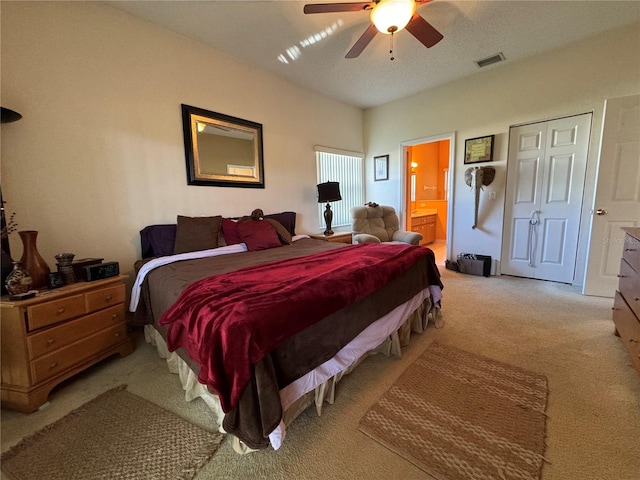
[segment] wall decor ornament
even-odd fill
[[[489,135],[465,140],[465,151],[464,164],[467,164],[493,161],[493,157],[494,141],[495,135]]]
[[[36,243],[38,231],[29,230],[31,231],[20,231],[18,232],[23,244],[23,253],[20,261],[22,265],[30,274],[32,281],[32,288],[37,289],[46,288],[48,284],[48,274],[51,272],[49,267],[38,251]]]
[[[465,181],[467,185],[471,187],[471,189],[475,194],[475,200],[474,223],[471,229],[476,229],[478,225],[478,215],[480,199],[480,192],[483,188],[483,186],[489,186],[494,180],[496,171],[494,167],[484,167],[469,167],[465,172]]]
[[[183,131],[188,185],[254,188],[265,188],[264,172],[262,124],[216,112],[182,104]]]
[[[380,181],[389,180],[389,155],[383,155],[374,157],[374,181]]]

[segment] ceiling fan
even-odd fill
[[[368,2],[360,2],[313,4],[305,4],[304,9],[305,14],[337,12],[347,12],[370,11],[371,24],[348,52],[344,58],[357,58],[378,32],[392,35],[405,28],[416,38],[429,49],[443,39],[443,35],[416,12],[417,4],[427,3],[432,0],[373,0]]]

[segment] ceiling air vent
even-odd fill
[[[491,56],[480,60],[475,61],[475,62],[479,68],[485,67],[492,64],[500,62],[505,60],[504,54],[501,52],[499,53]]]

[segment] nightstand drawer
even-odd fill
[[[636,369],[640,370],[640,323],[638,319],[633,313],[619,292],[616,291],[615,296],[613,312],[613,321],[623,343],[631,356]]]
[[[123,283],[106,288],[90,292],[85,294],[86,302],[87,312],[92,312],[103,308],[125,302],[125,287]]]
[[[79,340],[103,329],[118,323],[124,323],[124,306],[121,304],[69,322],[45,330],[28,336],[27,341],[29,349],[29,358],[33,359],[56,350]]]
[[[637,317],[640,318],[640,274],[637,272],[623,259],[621,263],[619,281],[619,291]]]
[[[622,258],[627,261],[628,265],[635,266],[632,268],[640,268],[640,240],[639,240],[626,233],[623,247],[623,251]]]
[[[31,331],[85,314],[85,303],[83,295],[76,295],[28,307],[28,330]]]
[[[34,383],[41,382],[79,364],[84,360],[117,343],[122,341],[127,335],[125,324],[118,324],[97,333],[89,337],[43,356],[35,360],[31,363],[32,374]]]

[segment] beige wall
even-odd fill
[[[2,125],[1,184],[9,213],[15,211],[20,230],[39,230],[38,248],[51,267],[55,267],[54,253],[73,252],[78,258],[99,257],[120,262],[122,272],[129,272],[140,251],[138,231],[148,224],[175,222],[176,215],[244,215],[259,207],[267,213],[288,210],[298,211],[298,232],[317,232],[316,171],[313,147],[317,144],[352,151],[362,151],[362,111],[308,91],[271,74],[239,62],[208,47],[95,2],[2,2],[1,45],[2,105],[22,113],[21,121]],[[182,103],[264,124],[265,189],[187,186],[181,115]],[[12,257],[19,258],[23,249],[17,235],[11,235]]]
[[[401,143],[452,132],[456,135],[454,176],[452,229],[448,232],[454,248],[447,254],[451,259],[461,252],[485,254],[499,259],[502,246],[502,232],[509,126],[594,111],[578,258],[577,283],[582,281],[593,197],[605,99],[640,93],[640,24],[633,24],[521,61],[492,66],[476,75],[365,111],[365,132],[366,168],[371,169],[373,155],[390,154],[390,180],[384,188],[370,181],[371,175],[367,173],[367,198],[380,203],[392,205],[401,212],[405,171],[402,162]],[[474,210],[474,196],[464,182],[463,152],[465,139],[496,134],[493,165],[497,170],[493,184],[485,189],[479,207],[487,212],[486,220],[477,230],[472,230]],[[488,200],[491,191],[496,191],[496,200]]]

